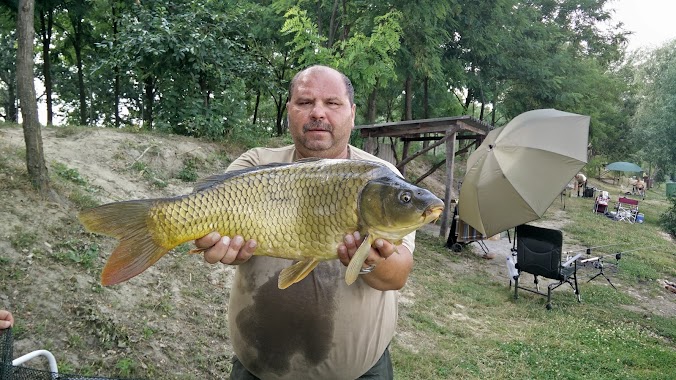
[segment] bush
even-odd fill
[[[660,215],[660,224],[667,232],[673,236],[676,236],[676,197],[669,197],[672,204],[671,208],[667,209],[664,213]]]
[[[188,158],[183,161],[184,166],[181,170],[177,175],[177,178],[185,182],[192,182],[196,181],[198,177],[197,168],[197,163],[195,158]]]

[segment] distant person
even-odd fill
[[[14,320],[12,314],[8,311],[0,309],[0,330],[10,328],[14,325]]]
[[[645,198],[645,192],[646,184],[643,180],[639,179],[640,180],[637,180],[634,186],[634,193],[635,193],[643,197],[644,200]]]
[[[586,189],[587,182],[587,178],[584,174],[580,173],[579,173],[575,175],[575,188],[577,192],[577,195],[579,198],[580,194],[580,190],[582,187],[583,191],[583,197],[584,195],[584,189]]]

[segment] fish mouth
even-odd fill
[[[428,208],[424,211],[422,216],[425,221],[425,224],[435,222],[439,219],[444,210],[444,205],[442,204],[443,205],[438,205],[432,206]]]

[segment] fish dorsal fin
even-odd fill
[[[231,178],[251,172],[264,169],[279,167],[285,166],[292,165],[291,163],[270,163],[272,164],[261,165],[248,168],[240,169],[231,171],[221,174],[211,176],[201,179],[197,181],[193,190],[193,194],[194,193],[205,190],[221,183]]]
[[[375,240],[372,234],[368,234],[364,239],[362,243],[357,250],[354,255],[351,259],[346,271],[345,278],[347,285],[350,285],[355,282],[358,277],[363,264],[367,257],[370,251],[371,246]]]
[[[279,275],[278,282],[278,289],[285,289],[294,284],[302,280],[319,264],[319,260],[313,259],[309,259],[304,261],[301,261],[293,265],[282,270]]]
[[[323,160],[323,158],[315,157],[309,157],[305,158],[301,158],[293,162],[296,163],[303,163],[310,162],[319,161]]]

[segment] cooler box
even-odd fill
[[[676,197],[676,182],[669,182],[671,183],[666,183],[666,196],[669,197]]]
[[[589,198],[593,198],[596,189],[592,187],[588,187],[584,189],[583,193],[583,197]]]

